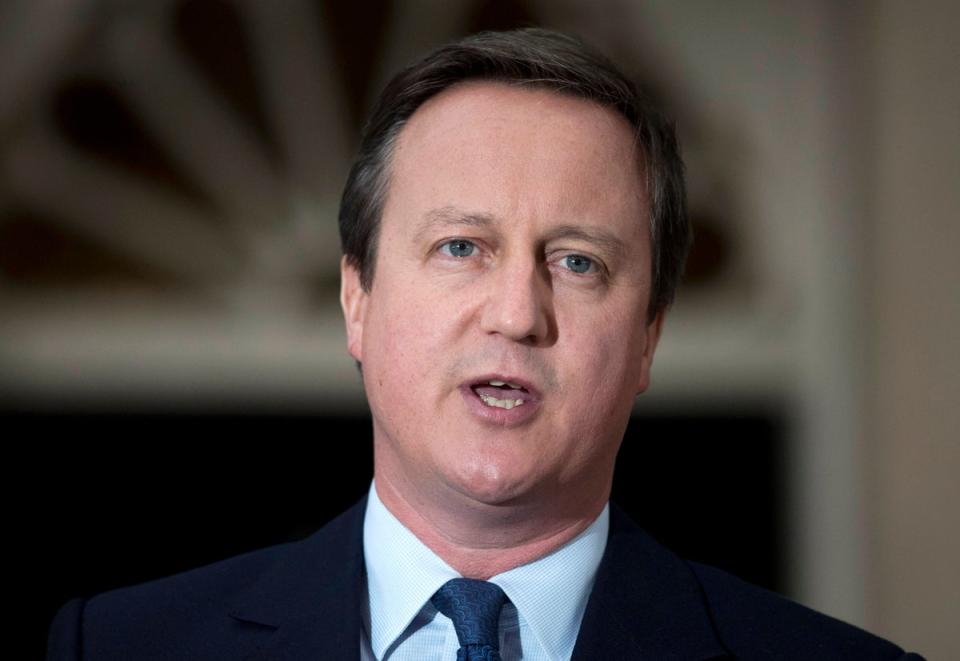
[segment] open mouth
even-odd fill
[[[510,410],[523,404],[532,399],[532,395],[523,385],[508,381],[496,379],[490,379],[472,385],[471,389],[486,406]]]

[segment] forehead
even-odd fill
[[[541,88],[483,81],[458,84],[428,100],[413,115],[399,135],[391,161],[390,184],[385,212],[401,204],[409,211],[416,207],[423,211],[448,205],[510,217],[518,214],[561,215],[564,222],[587,222],[628,216],[636,229],[645,226],[645,196],[633,128],[618,112],[587,100]]]

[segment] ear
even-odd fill
[[[362,288],[360,280],[360,274],[356,267],[349,263],[345,255],[341,260],[341,284],[340,301],[345,320],[348,350],[351,356],[358,362],[362,362],[362,346],[363,330],[369,294]]]
[[[637,395],[641,394],[646,391],[650,384],[650,373],[652,366],[654,354],[660,337],[666,312],[665,309],[660,309],[652,321],[648,323],[645,335],[645,344],[643,353],[641,359],[641,364],[640,377],[637,384]]]

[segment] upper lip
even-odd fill
[[[469,379],[465,384],[469,387],[473,388],[474,386],[487,384],[493,380],[519,385],[530,395],[529,399],[534,400],[538,400],[542,397],[539,389],[529,380],[522,377],[506,374],[508,373],[490,373]]]

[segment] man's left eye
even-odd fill
[[[567,268],[576,273],[589,273],[594,267],[593,261],[589,258],[582,255],[572,254],[574,255],[569,255],[564,258],[564,264]]]
[[[439,248],[443,253],[453,257],[468,257],[473,254],[476,246],[470,241],[459,239],[446,242]]]

